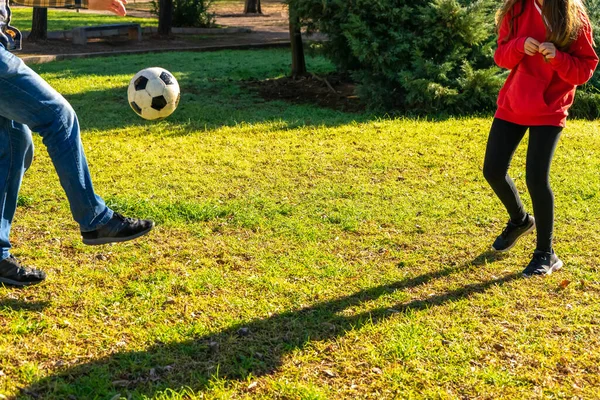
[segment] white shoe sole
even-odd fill
[[[151,227],[146,230],[130,236],[117,238],[113,237],[107,237],[95,239],[87,239],[83,238],[82,240],[84,244],[93,246],[114,243],[119,243],[128,241],[136,239],[147,234],[154,228],[154,223]]]
[[[559,259],[558,260],[551,268],[550,268],[543,274],[527,274],[523,273],[523,276],[527,278],[531,278],[537,276],[548,276],[555,272],[559,271],[564,265],[563,261]]]
[[[562,261],[562,260],[559,259],[555,265],[554,265],[547,271],[546,275],[550,275],[554,272],[556,272],[560,270],[563,266],[564,265]]]

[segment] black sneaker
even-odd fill
[[[84,244],[91,245],[98,245],[119,242],[123,242],[135,239],[148,233],[154,226],[154,221],[128,218],[127,218],[115,212],[113,216],[108,223],[96,230],[88,232],[81,232]]]
[[[14,286],[25,286],[38,284],[45,280],[46,275],[43,271],[27,267],[21,266],[17,259],[10,255],[10,256],[1,261],[0,262],[0,283],[2,283]]]
[[[554,252],[550,253],[539,251],[536,250],[531,261],[528,266],[524,269],[523,274],[524,276],[529,277],[536,275],[549,275],[553,272],[557,271],[562,268],[563,262],[558,258]]]
[[[527,214],[526,220],[522,224],[518,225],[510,221],[508,223],[501,235],[497,237],[492,247],[492,250],[500,252],[505,252],[511,249],[522,236],[532,232],[535,228],[535,220],[531,215]]]

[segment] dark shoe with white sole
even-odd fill
[[[87,245],[99,245],[111,243],[124,242],[138,238],[148,233],[154,226],[154,222],[149,220],[144,220],[131,218],[127,218],[115,212],[114,215],[108,223],[96,230],[88,232],[81,232],[83,243]]]
[[[529,277],[536,276],[549,275],[553,272],[557,271],[563,267],[563,262],[558,258],[554,252],[551,253],[539,251],[536,250],[531,261],[528,266],[524,269],[523,274],[524,276]]]
[[[19,286],[19,287],[39,284],[45,280],[46,275],[43,271],[32,268],[22,266],[17,259],[11,255],[0,262],[0,284],[4,284],[14,286]]]
[[[517,242],[521,237],[534,231],[535,227],[535,218],[527,213],[526,221],[519,225],[509,221],[507,225],[499,237],[498,236],[492,246],[492,250],[500,252],[505,252],[510,250]]]

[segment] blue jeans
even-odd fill
[[[17,204],[18,194],[24,173],[31,164],[33,157],[33,145],[30,130],[39,133],[57,172],[61,184],[67,196],[73,218],[80,226],[81,231],[92,231],[105,224],[112,218],[113,213],[99,196],[95,194],[80,137],[80,129],[76,114],[68,102],[36,73],[28,67],[17,57],[0,45],[0,252],[0,259],[8,258],[10,246],[9,235]]]

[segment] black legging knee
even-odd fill
[[[554,218],[554,196],[549,183],[549,172],[554,152],[562,131],[562,127],[550,126],[535,126],[529,128],[530,134],[526,167],[526,182],[532,201],[537,228],[537,250],[548,252],[552,251],[553,228]],[[513,180],[507,175],[511,160],[518,145],[527,131],[528,127],[515,124],[499,119],[494,119],[488,141],[483,170],[484,176],[507,210],[513,222],[519,222],[524,220],[526,213]]]

